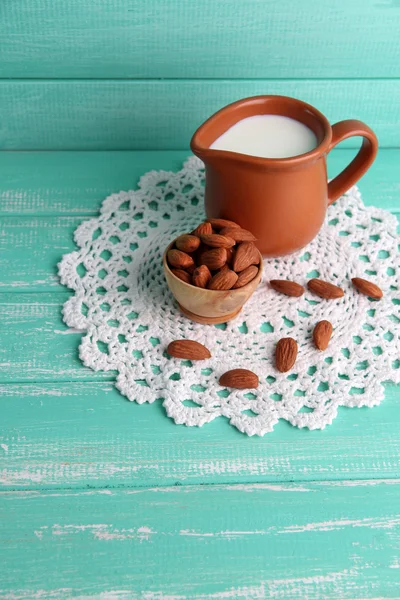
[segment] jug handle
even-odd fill
[[[374,160],[376,156],[378,148],[378,141],[376,135],[367,125],[360,121],[351,119],[338,122],[332,126],[332,139],[329,147],[328,152],[335,146],[342,141],[353,136],[363,136],[363,141],[360,150],[347,167],[328,184],[328,206],[334,202],[353,185],[357,182],[368,169]]]

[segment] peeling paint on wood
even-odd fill
[[[100,598],[110,590],[123,590],[127,597],[141,599],[179,596],[186,599],[211,598],[281,598],[287,600],[343,599],[396,597],[398,589],[398,567],[400,559],[400,541],[399,482],[394,485],[378,482],[368,489],[362,483],[348,488],[330,486],[330,482],[319,481],[306,484],[312,494],[295,491],[299,484],[286,484],[287,490],[279,492],[279,496],[267,486],[260,486],[250,494],[238,486],[190,486],[190,494],[180,487],[172,492],[162,489],[144,490],[133,496],[126,491],[114,490],[112,494],[60,491],[44,491],[38,494],[0,494],[0,507],[6,518],[0,531],[0,548],[4,549],[2,573],[11,571],[17,586],[6,584],[0,573],[0,597],[33,597],[40,592],[45,599],[62,590],[57,597],[71,597],[71,569],[73,569],[74,596],[85,598]],[[23,562],[19,561],[21,540],[25,540]]]
[[[55,334],[64,335],[77,334],[81,334],[81,335],[85,333],[85,332],[86,331],[75,328],[66,328],[68,329],[61,330],[55,329],[54,332]]]
[[[63,304],[70,295],[66,290],[60,293],[50,294],[14,293],[0,294],[0,327],[3,331],[7,331],[7,344],[0,344],[0,382],[11,381],[21,382],[25,380],[42,381],[53,381],[61,378],[67,381],[76,380],[110,380],[116,378],[109,372],[95,372],[83,366],[78,356],[78,351],[81,335],[61,335],[54,332],[66,330],[61,313]]]
[[[161,151],[83,152],[20,152],[17,157],[13,152],[0,152],[0,170],[2,174],[0,181],[0,215],[22,215],[60,216],[71,215],[94,216],[98,214],[102,200],[110,194],[123,190],[135,189],[141,176],[151,170],[179,170],[189,154],[187,150],[166,152]],[[336,149],[332,155],[334,163],[337,154]],[[390,158],[387,163],[389,172],[391,163]]]
[[[36,486],[77,487],[88,485],[92,487],[145,486],[203,483],[242,484],[241,491],[250,496],[265,484],[269,484],[269,491],[277,496],[290,490],[308,496],[312,493],[307,482],[330,476],[332,487],[351,487],[355,479],[365,478],[364,487],[374,487],[376,479],[385,477],[386,485],[391,486],[400,469],[400,409],[396,385],[387,386],[385,403],[374,410],[345,411],[335,424],[322,432],[301,432],[284,422],[278,424],[274,432],[249,444],[248,438],[236,432],[221,418],[205,428],[178,427],[167,418],[160,403],[139,405],[126,401],[109,382],[61,382],[0,384],[0,404],[2,415],[0,426],[0,443],[7,445],[8,453],[0,452],[1,485],[16,488]],[[75,336],[57,336],[58,340],[70,340]],[[297,479],[297,486],[287,483]]]
[[[104,195],[124,187],[132,187],[141,173],[153,168],[177,169],[186,152],[68,153],[0,153],[0,267],[0,484],[4,491],[0,495],[0,598],[136,600],[191,600],[280,598],[286,600],[306,600],[398,597],[400,558],[399,476],[400,462],[400,411],[398,387],[387,385],[385,402],[375,410],[344,411],[334,425],[321,432],[299,431],[282,422],[265,439],[247,439],[220,419],[201,429],[177,427],[166,417],[160,403],[139,406],[123,399],[112,385],[113,375],[84,369],[76,355],[81,332],[67,329],[61,321],[61,306],[70,294],[58,286],[55,267],[61,252],[73,249],[72,229],[86,216],[95,214]],[[399,211],[398,150],[381,151],[376,164],[360,185],[366,202]],[[351,151],[339,150],[329,158],[333,172],[346,163]]]

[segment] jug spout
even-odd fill
[[[244,118],[241,110],[238,110],[234,107],[240,108],[242,101],[240,101],[222,109],[205,121],[195,132],[191,140],[190,145],[192,152],[202,160],[205,164],[212,163],[222,158],[227,161],[231,160],[236,156],[240,156],[238,153],[219,150],[210,148],[217,138],[218,138],[237,122]]]

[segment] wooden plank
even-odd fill
[[[0,113],[2,117],[2,129],[0,133],[0,149],[46,150],[51,149],[74,150],[178,149],[187,148],[193,131],[213,112],[238,98],[259,94],[280,94],[298,97],[316,106],[333,122],[349,117],[362,119],[375,130],[383,147],[397,147],[400,134],[397,103],[392,100],[400,96],[400,80],[291,80],[244,80],[120,81],[116,80],[68,81],[0,81]],[[358,142],[355,138],[343,143],[349,147],[356,147]]]
[[[0,494],[3,520],[0,536],[2,567],[0,575],[1,598],[60,598],[177,599],[207,600],[225,598],[253,600],[263,598],[283,598],[291,600],[399,598],[400,537],[399,481],[325,482],[276,486],[197,486],[121,491],[112,490],[12,493]]]
[[[341,409],[335,422],[323,431],[298,430],[281,420],[272,432],[261,438],[249,438],[236,430],[222,417],[201,428],[177,426],[166,416],[161,400],[151,405],[131,403],[119,394],[110,382],[71,382],[64,376],[65,382],[0,384],[0,482],[2,489],[86,488],[164,486],[227,483],[247,483],[355,479],[398,478],[400,466],[400,389],[387,384],[385,401],[377,408]],[[73,355],[58,358],[57,369],[71,370],[77,359]],[[54,343],[48,347],[54,353],[57,349]],[[57,371],[53,379],[62,378]]]
[[[60,286],[57,274],[57,264],[63,255],[76,249],[73,239],[73,234],[78,225],[84,220],[84,216],[40,216],[40,210],[38,216],[21,214],[1,217],[0,256],[0,291],[27,291],[31,292],[40,291],[61,291],[65,289]],[[391,169],[385,170],[384,166],[378,170],[372,169],[370,174],[366,176],[366,184],[361,183],[361,189],[370,204],[382,204],[388,208],[399,210],[398,201],[398,184],[397,168],[398,152],[395,156],[391,165]],[[347,152],[345,161],[339,156],[337,163],[344,165],[348,158]],[[16,205],[20,206],[20,192],[16,191]],[[85,187],[76,200],[79,207],[79,198],[85,197]],[[7,205],[11,206],[13,202],[8,191]],[[98,210],[99,203],[92,200],[91,205]],[[67,211],[74,215],[74,207]],[[370,186],[367,185],[369,181],[374,183]]]
[[[70,332],[63,323],[61,314],[62,306],[69,296],[68,291],[57,294],[0,294],[0,335],[2,342],[0,346],[0,381],[51,381],[55,379],[70,380],[109,380],[115,378],[109,373],[100,372],[96,374],[90,369],[83,366],[78,357],[78,348],[81,337],[80,333],[64,334]]]
[[[17,217],[5,217],[1,218],[0,257],[0,290],[8,289],[32,291],[54,289],[60,291],[64,289],[60,287],[57,271],[57,265],[62,255],[76,249],[73,239],[73,233],[81,221],[83,217],[35,217],[21,215]]]
[[[149,170],[179,170],[189,153],[184,151],[61,152],[0,152],[0,216],[11,215],[38,215],[42,216],[81,215],[96,216],[102,200],[108,195],[121,189],[134,189],[140,176]],[[381,149],[373,166],[359,183],[365,204],[376,205],[389,210],[395,210],[399,208],[400,185],[398,175],[398,166],[400,162],[400,150],[392,149]],[[329,176],[334,176],[349,163],[355,151],[351,150],[334,149],[330,154],[328,160]]]
[[[70,0],[67,6],[63,0],[15,2],[5,0],[2,4],[0,27],[1,50],[0,77],[73,78],[212,78],[361,77],[400,77],[399,42],[400,14],[396,2],[365,0],[335,3],[308,0],[306,4],[289,0],[248,0],[244,3],[239,0],[198,0],[183,4],[166,0],[131,0],[128,5],[125,0],[115,0],[111,3],[97,0],[82,4],[79,0]]]
[[[79,152],[0,152],[0,170],[2,174],[0,181],[0,216],[16,214],[31,215],[80,215],[97,216],[103,199],[112,193],[135,188],[141,176],[151,170],[179,170],[190,152],[183,150],[167,152],[163,151]],[[392,154],[389,155],[387,169],[391,174]]]

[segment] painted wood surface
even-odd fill
[[[61,321],[61,306],[69,294],[58,284],[55,266],[62,253],[73,250],[72,231],[83,218],[95,215],[102,199],[111,192],[134,187],[140,175],[152,168],[177,169],[188,151],[153,152],[157,149],[185,149],[194,130],[211,112],[239,97],[261,93],[280,93],[301,98],[319,107],[332,122],[351,117],[364,119],[378,134],[381,147],[399,147],[400,6],[397,0],[354,0],[340,3],[246,0],[173,2],[169,0],[94,0],[85,3],[80,0],[3,0],[0,9],[0,149],[97,150],[93,152],[0,153],[0,598],[79,598],[161,600],[243,598],[321,599],[400,598],[400,528],[399,495],[400,417],[399,388],[387,384],[385,403],[373,409],[341,409],[337,420],[323,432],[300,431],[281,421],[271,435],[249,440],[221,418],[200,429],[177,426],[165,416],[161,403],[140,406],[130,403],[113,388],[113,373],[95,373],[81,366],[77,351],[81,334],[68,330]],[[364,200],[400,214],[398,169],[400,150],[384,150],[361,184]],[[331,176],[347,163],[354,150],[337,150],[329,159]],[[341,147],[357,147],[355,138]],[[142,152],[100,152],[113,149]]]
[[[0,152],[0,217],[7,216],[72,216],[76,215],[91,216],[97,215],[101,202],[107,195],[122,190],[135,189],[141,175],[150,170],[179,170],[189,155],[189,151],[182,150],[169,152],[157,151],[85,152],[20,152],[17,157],[13,152]],[[398,175],[400,162],[400,152],[395,149],[380,149],[372,168],[364,176],[359,183],[365,204],[376,205],[395,212],[400,209],[400,183]],[[354,149],[344,150],[340,148],[332,151],[328,158],[329,177],[335,176],[350,162],[355,153]]]
[[[53,381],[45,383],[39,373],[36,382],[0,384],[0,488],[10,490],[61,488],[120,488],[203,484],[270,483],[297,481],[309,482],[321,479],[339,480],[398,478],[400,470],[400,389],[393,385],[387,384],[385,401],[378,407],[357,409],[342,408],[333,424],[322,431],[299,430],[280,420],[273,432],[262,438],[248,438],[229,425],[226,419],[220,418],[201,428],[178,426],[166,416],[160,400],[152,405],[131,403],[119,394],[110,382],[101,381],[101,374],[91,373],[92,381],[70,381],[58,372],[75,366],[78,335],[55,335],[70,340],[70,353],[60,354],[55,342],[46,344],[59,357],[52,364],[54,371]]]
[[[349,2],[325,2],[310,0],[306,3],[289,0],[223,0],[193,0],[181,3],[168,0],[115,0],[111,2],[71,0],[66,4],[64,0],[3,0],[1,8],[0,33],[1,44],[0,77],[59,78],[276,78],[400,77],[400,8],[396,0],[353,0]]]
[[[0,294],[0,336],[8,342],[0,345],[0,380],[4,382],[15,381],[51,381],[60,379],[66,381],[74,380],[79,381],[91,380],[95,377],[99,380],[110,380],[114,378],[111,372],[101,372],[95,375],[92,370],[83,367],[78,357],[79,335],[75,334],[68,335],[68,331],[63,323],[61,313],[62,306],[69,296],[69,293],[37,294],[27,292],[23,293]]]
[[[81,598],[144,599],[241,599],[280,598],[290,600],[399,598],[400,532],[399,480],[370,482],[312,482],[305,484],[221,486],[193,486],[124,491],[118,490],[2,493],[0,497],[3,525],[0,534],[0,543],[6,551],[3,556],[0,595],[4,598],[68,598],[77,595]]]
[[[127,401],[112,386],[113,373],[95,373],[81,366],[77,353],[80,334],[66,329],[61,320],[61,305],[70,294],[57,283],[55,267],[61,253],[73,250],[72,230],[83,218],[95,215],[105,194],[134,186],[140,175],[151,168],[178,169],[187,152],[137,152],[0,153],[0,486],[0,598],[136,598],[140,600],[250,598],[316,599],[320,598],[400,598],[400,526],[399,497],[400,415],[399,388],[388,384],[384,403],[373,409],[342,409],[333,425],[320,432],[294,429],[281,421],[273,433],[259,439],[247,438],[221,419],[199,429],[174,425],[164,414],[161,403],[140,406]],[[360,186],[365,201],[399,212],[398,150],[383,150]],[[347,163],[354,150],[337,150],[330,157],[331,175]]]
[[[71,216],[78,215],[97,216],[102,201],[106,196],[121,190],[135,189],[142,175],[151,170],[179,170],[190,153],[181,150],[168,152],[158,151],[84,152],[20,152],[17,157],[13,152],[0,152],[0,216],[12,215],[59,216]],[[382,178],[387,169],[393,174],[390,179],[392,187],[386,195],[382,194],[382,202],[388,197],[394,200],[396,191],[395,176],[398,158],[396,153],[389,151],[385,160],[377,163]],[[343,151],[343,155],[335,151],[330,156],[333,166],[338,169],[350,159],[351,151]],[[373,188],[379,194],[380,185]]]
[[[56,266],[62,255],[74,249],[73,232],[82,220],[82,215],[93,215],[98,210],[100,203],[109,192],[135,186],[140,175],[152,168],[159,166],[168,169],[179,169],[188,153],[173,153],[162,163],[162,153],[120,153],[115,157],[110,153],[64,153],[52,154],[42,153],[0,154],[0,168],[5,175],[0,181],[0,195],[2,211],[1,223],[3,234],[0,238],[0,291],[63,291],[58,282]],[[366,203],[380,205],[395,212],[400,211],[398,169],[400,151],[382,149],[376,163],[360,184]],[[328,161],[332,176],[340,171],[349,161],[354,152],[333,150]],[[23,207],[26,203],[28,209],[26,214]],[[14,190],[16,199],[14,204]]]
[[[150,80],[134,81],[120,80],[62,81],[40,80],[0,80],[0,112],[1,116],[0,149],[55,150],[75,150],[178,149],[187,148],[193,131],[211,114],[231,101],[257,94],[282,94],[300,98],[316,106],[333,122],[348,118],[360,118],[376,131],[381,147],[398,147],[400,135],[399,106],[395,99],[400,97],[400,79],[319,80],[293,79],[279,80]],[[348,147],[357,147],[358,140],[353,138],[343,143]]]

